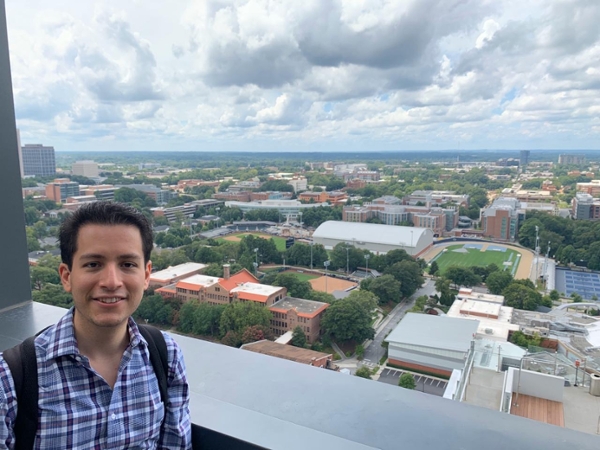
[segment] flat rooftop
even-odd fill
[[[435,316],[423,314],[412,313],[408,313],[393,330],[385,340],[392,344],[406,344],[434,348],[465,352],[469,350],[473,336],[477,332],[479,321],[471,318],[467,319],[444,316]]]
[[[200,287],[201,286],[207,287],[217,283],[221,280],[219,279],[221,278],[197,274],[184,279],[179,281],[177,284],[178,288],[180,286],[185,287],[185,285],[191,285]]]
[[[304,299],[292,297],[287,296],[272,305],[271,308],[276,308],[287,311],[291,309],[295,309],[297,313],[311,315],[329,305],[327,303]]]
[[[457,298],[462,299],[474,300],[484,302],[494,303],[502,305],[504,302],[504,296],[500,295],[496,295],[476,292],[469,288],[461,288],[457,294]]]
[[[501,309],[501,305],[495,303],[491,303],[479,301],[475,301],[467,299],[462,301],[460,305],[460,312],[463,314],[481,316],[490,316],[495,318],[499,317]]]
[[[192,262],[188,262],[176,266],[172,266],[160,271],[155,272],[151,274],[150,280],[163,281],[167,281],[179,276],[184,276],[184,275],[204,269],[208,265]]]
[[[232,293],[237,292],[242,292],[252,294],[262,295],[267,296],[271,295],[281,290],[282,288],[278,286],[273,286],[256,283],[247,282],[239,285],[231,290]]]
[[[246,344],[241,347],[242,349],[272,356],[297,362],[310,365],[313,361],[327,357],[331,358],[333,355],[303,348],[277,343],[267,340],[263,340],[252,343]]]

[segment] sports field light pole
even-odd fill
[[[349,243],[346,243],[346,247],[347,259],[347,268],[346,272],[348,275],[349,271],[349,251],[350,247]]]
[[[366,262],[366,274],[365,278],[367,278],[369,275],[368,267],[368,263],[370,256],[370,254],[366,254],[365,256],[364,254],[364,258]]]
[[[258,250],[259,250],[258,248],[254,248],[253,250],[255,254],[255,266],[258,267],[258,259],[257,261],[258,255]]]
[[[310,266],[311,271],[313,268],[313,251],[314,241],[311,241],[310,244],[311,259]]]
[[[326,273],[325,276],[325,283],[326,293],[328,293],[327,287],[327,283],[328,267],[330,265],[330,261],[328,260],[323,263],[325,268]]]

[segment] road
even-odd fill
[[[416,298],[423,295],[432,295],[435,291],[434,281],[426,277],[426,280],[422,287],[406,302],[399,303],[388,315],[376,330],[375,338],[368,346],[365,350],[364,357],[360,365],[364,365],[371,367],[378,365],[380,360],[385,353],[385,348],[381,346],[383,340],[391,330],[395,328],[396,326],[404,316],[408,310],[414,306]]]

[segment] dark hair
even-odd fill
[[[71,270],[73,261],[73,256],[77,250],[77,246],[78,234],[81,227],[88,224],[103,225],[128,225],[135,226],[140,232],[142,243],[144,262],[147,263],[150,259],[151,253],[153,246],[153,236],[151,224],[147,218],[140,212],[134,208],[126,204],[104,201],[87,204],[81,207],[72,214],[68,216],[60,226],[59,237],[61,255],[61,259]]]

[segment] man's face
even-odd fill
[[[59,270],[64,289],[72,294],[76,311],[74,321],[76,330],[81,331],[98,327],[111,327],[119,329],[126,326],[127,319],[139,306],[145,289],[147,288],[151,271],[151,262],[144,263],[141,234],[136,226],[124,225],[103,225],[90,224],[80,227],[77,239],[77,250],[73,256],[72,268],[69,270],[66,264],[61,264]]]

